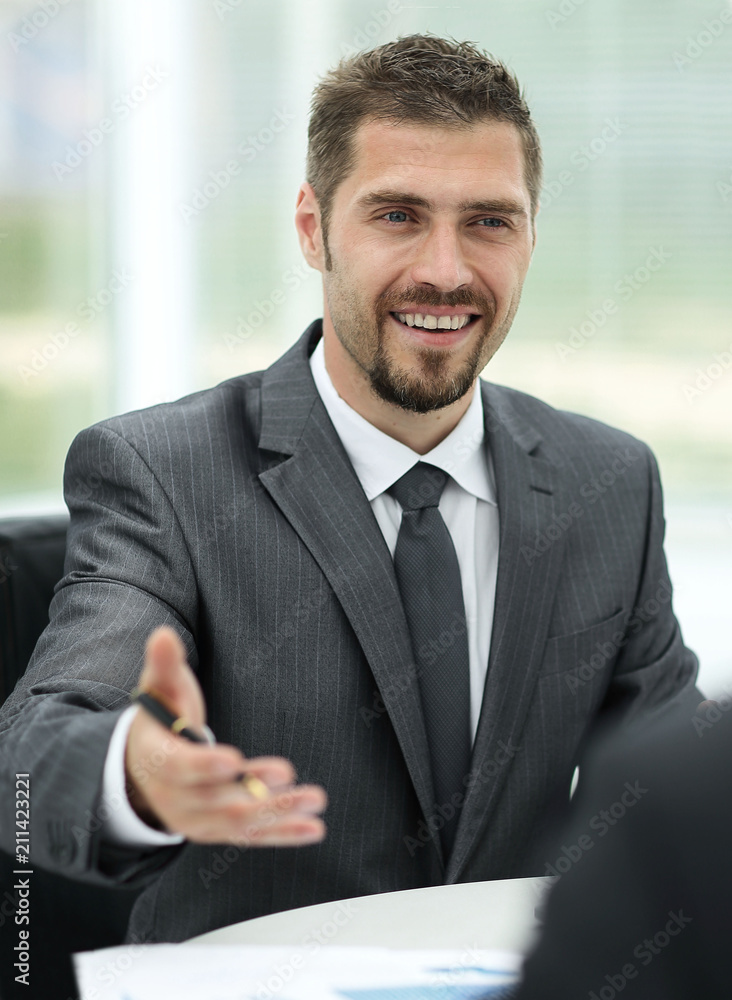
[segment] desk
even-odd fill
[[[537,925],[535,913],[554,879],[545,877],[457,884],[386,893],[314,905],[240,922],[190,939],[189,944],[245,944],[296,945],[314,941],[332,945],[384,946],[396,948],[480,948],[523,952],[531,941]]]

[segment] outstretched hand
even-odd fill
[[[173,734],[139,708],[128,732],[125,761],[128,797],[137,814],[152,827],[180,834],[197,843],[233,843],[252,846],[295,846],[318,842],[325,836],[325,826],[319,815],[328,804],[324,789],[314,785],[295,785],[296,776],[290,761],[277,757],[246,758],[234,746],[197,744]],[[187,662],[182,641],[172,629],[164,625],[153,632],[147,642],[144,666],[138,684],[139,690],[152,692],[177,716],[184,716],[191,728],[201,730],[206,718],[202,689]],[[237,779],[245,772],[266,784],[270,796],[262,801],[253,797]]]

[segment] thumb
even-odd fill
[[[200,686],[186,659],[185,647],[173,629],[167,626],[161,626],[152,633],[147,640],[144,665],[138,684],[139,690],[155,694],[173,714],[186,718],[194,728],[200,728],[206,720],[205,703]]]

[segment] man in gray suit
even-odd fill
[[[317,87],[310,124],[307,179],[297,197],[296,224],[304,256],[323,278],[325,312],[273,366],[178,401],[107,420],[77,435],[68,455],[64,488],[71,515],[65,573],[29,670],[2,712],[3,785],[16,770],[32,774],[35,861],[68,875],[109,884],[145,885],[129,926],[134,939],[179,940],[233,921],[320,901],[428,885],[545,873],[544,833],[565,807],[584,738],[611,711],[624,721],[695,695],[696,658],[685,648],[671,607],[658,470],[647,447],[629,435],[477,378],[510,329],[535,244],[541,165],[538,138],[515,79],[471,44],[411,35],[342,62]],[[128,702],[136,682],[198,727],[207,719],[220,744],[190,745]],[[425,509],[423,483],[399,494],[399,483],[421,462],[437,492]],[[235,778],[243,770],[265,781],[270,797],[258,802]],[[427,563],[407,522],[422,524]],[[321,817],[328,793],[327,834]]]

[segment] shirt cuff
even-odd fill
[[[114,808],[106,809],[107,814],[102,827],[102,836],[106,841],[121,845],[138,847],[153,846],[164,846],[181,843],[186,839],[182,835],[165,833],[154,829],[144,822],[135,812],[129,802],[125,788],[125,752],[128,732],[135,714],[140,708],[136,705],[130,705],[121,715],[111,737],[105,762],[103,777],[102,802],[114,804]]]

